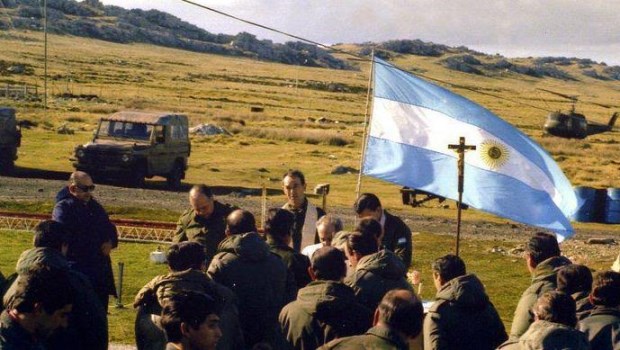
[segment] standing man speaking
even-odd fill
[[[69,236],[67,259],[73,263],[72,267],[87,276],[92,284],[96,293],[104,308],[108,308],[109,295],[116,296],[116,292],[110,256],[111,251],[118,246],[118,237],[116,227],[110,220],[106,211],[94,198],[92,194],[96,188],[90,175],[81,171],[77,171],[71,174],[68,186],[64,187],[56,196],[57,203],[54,208],[52,216],[53,220],[64,224]]]
[[[205,250],[206,256],[206,265],[208,266],[216,252],[219,244],[225,237],[226,217],[234,210],[229,206],[221,203],[215,200],[211,188],[203,184],[193,186],[189,193],[189,201],[191,208],[187,210],[182,214],[177,223],[177,229],[172,240],[176,243],[184,241],[191,241],[200,243]]]
[[[305,177],[301,171],[297,170],[288,170],[283,177],[283,191],[287,198],[287,202],[282,208],[293,213],[295,218],[291,231],[292,237],[292,248],[299,253],[304,247],[312,245],[319,242],[316,229],[317,220],[325,214],[324,210],[315,206],[308,201],[305,195],[306,185]]]

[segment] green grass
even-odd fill
[[[112,257],[115,276],[118,280],[118,262],[124,262],[124,276],[122,302],[125,308],[115,308],[116,299],[111,298],[109,312],[109,330],[111,342],[130,344],[135,343],[133,325],[135,317],[135,313],[132,306],[133,300],[139,289],[155,276],[166,272],[168,268],[164,265],[157,265],[149,262],[149,254],[159,246],[155,244],[120,242],[118,249],[113,251]],[[15,271],[15,266],[21,252],[31,248],[32,234],[26,231],[20,231],[0,230],[3,243],[0,247],[0,270],[4,275],[8,275]]]
[[[468,272],[476,274],[483,282],[492,301],[496,306],[507,328],[509,328],[513,312],[520,295],[530,282],[529,274],[522,259],[489,252],[490,248],[498,246],[508,250],[515,245],[501,241],[483,241],[463,240],[461,246],[461,255],[467,264]],[[124,277],[122,303],[127,307],[120,309],[115,308],[116,300],[111,300],[109,320],[110,338],[112,342],[129,344],[134,342],[133,325],[135,314],[131,306],[133,298],[139,289],[153,277],[166,271],[165,265],[156,265],[149,262],[149,253],[157,248],[157,244],[149,244],[121,242],[118,248],[112,254],[116,278],[118,278],[118,262],[124,262]],[[413,267],[422,273],[422,286],[421,297],[426,300],[434,299],[435,291],[429,266],[435,258],[452,252],[455,238],[448,236],[440,236],[427,233],[420,233],[413,236],[414,252]],[[23,231],[0,230],[3,243],[0,247],[0,269],[6,276],[12,272],[18,257],[22,251],[30,248],[31,233]]]

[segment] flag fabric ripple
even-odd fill
[[[560,241],[572,235],[573,230],[568,219],[578,208],[578,200],[569,181],[556,163],[544,149],[524,134],[488,110],[465,98],[399,69],[376,57],[374,63],[374,90],[372,113],[363,167],[363,174],[401,185],[430,192],[454,200],[458,199],[457,178],[457,152],[448,149],[448,144],[458,144],[460,136],[465,137],[466,145],[476,145],[476,151],[467,151],[465,157],[465,178],[463,202],[472,207],[519,222],[555,231]]]

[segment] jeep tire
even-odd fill
[[[168,175],[166,179],[167,182],[167,186],[172,190],[176,190],[180,189],[181,185],[181,181],[184,176],[184,171],[183,167],[181,163],[177,162],[174,166],[170,173]]]
[[[146,170],[143,165],[138,165],[140,166],[137,166],[129,173],[127,178],[129,186],[136,188],[143,188],[145,185]]]

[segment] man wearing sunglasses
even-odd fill
[[[72,264],[72,268],[86,275],[92,284],[103,306],[107,311],[109,295],[116,295],[114,280],[110,257],[111,250],[117,247],[118,239],[115,225],[111,223],[105,209],[94,199],[93,194],[95,187],[91,177],[86,173],[79,170],[71,174],[68,185],[57,194],[56,201],[52,216],[54,220],[64,224],[66,229],[69,233],[69,241],[67,258]]]

